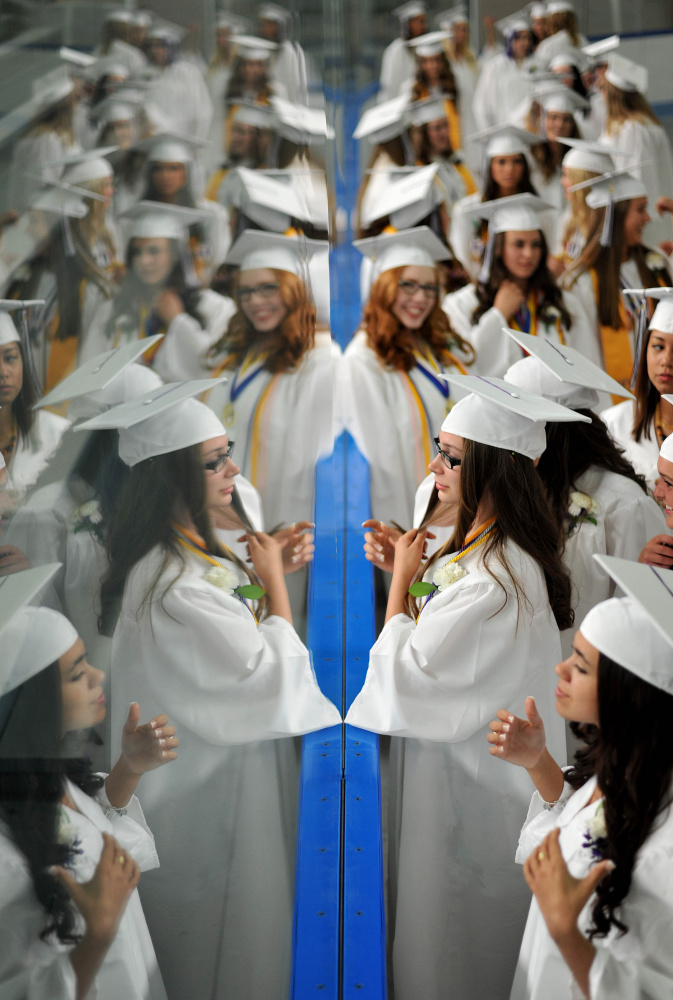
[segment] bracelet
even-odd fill
[[[544,810],[550,811],[557,805],[560,800],[558,799],[552,802],[548,802],[542,799],[542,805]]]

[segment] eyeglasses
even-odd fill
[[[443,462],[448,468],[452,470],[461,465],[462,458],[454,458],[442,450],[440,445],[440,441],[438,437],[433,439],[435,444],[437,453],[441,458]]]
[[[253,294],[257,294],[263,299],[268,299],[274,295],[279,290],[280,286],[278,283],[265,283],[255,286],[244,286],[239,288],[236,292],[236,296],[240,302],[249,302]]]
[[[228,459],[232,458],[235,445],[235,441],[230,441],[227,448],[226,452],[213,460],[205,463],[203,465],[204,470],[214,473],[221,471],[224,467]]]
[[[439,284],[422,284],[416,281],[408,280],[399,280],[398,287],[402,293],[411,297],[417,293],[419,289],[423,292],[424,297],[429,298],[434,298],[439,292]]]

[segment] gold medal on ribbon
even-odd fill
[[[230,401],[224,408],[221,415],[221,420],[226,428],[233,428],[236,423],[236,412],[233,404]]]

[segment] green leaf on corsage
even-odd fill
[[[236,588],[234,592],[244,598],[251,600],[256,600],[262,598],[266,592],[261,587],[253,584],[248,584],[246,585],[242,585]]]
[[[409,594],[414,597],[424,597],[434,592],[438,588],[434,585],[427,582],[420,581],[412,584],[408,589]]]

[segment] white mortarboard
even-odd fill
[[[126,81],[130,78],[131,74],[127,65],[120,61],[114,54],[98,59],[88,75],[97,81],[101,81],[105,77],[115,77],[121,80]]]
[[[125,464],[131,467],[145,460],[195,445],[225,434],[226,430],[212,409],[193,398],[227,379],[222,376],[210,379],[170,383],[153,389],[141,397],[122,404],[76,426],[74,431],[109,429],[117,429],[119,433],[119,456]]]
[[[544,85],[535,92],[535,98],[541,105],[545,112],[557,112],[569,114],[573,114],[577,111],[589,108],[589,102],[575,91],[561,84],[554,87],[553,84],[548,87]]]
[[[326,179],[324,172],[316,167],[307,164],[302,168],[272,168],[262,171],[254,171],[257,175],[262,174],[266,177],[276,178],[290,187],[298,200],[301,214],[294,216],[301,221],[309,221],[318,228],[327,229],[329,225],[329,208]],[[220,193],[226,189],[227,176],[220,189]],[[276,230],[283,232],[289,227],[289,223],[283,229]]]
[[[508,40],[513,34],[526,31],[531,32],[531,27],[529,15],[526,9],[521,9],[510,14],[494,23],[495,28]]]
[[[435,31],[423,34],[412,39],[407,42],[408,47],[412,49],[418,57],[429,57],[444,54],[444,42],[450,38],[449,32],[443,31]]]
[[[501,124],[482,130],[467,137],[467,142],[477,141],[483,144],[485,148],[485,155],[489,160],[496,156],[502,156],[524,154],[529,151],[531,146],[543,142],[544,138],[510,124]]]
[[[142,99],[134,100],[127,98],[123,99],[116,95],[104,99],[95,109],[95,119],[98,129],[112,122],[123,121],[132,121],[136,118],[139,108],[143,103]]]
[[[424,226],[354,241],[353,246],[374,263],[372,280],[376,280],[383,272],[397,267],[416,266],[436,267],[436,262],[448,258],[451,252],[428,226]]]
[[[673,695],[673,594],[669,570],[611,556],[595,554],[594,559],[628,596],[624,598],[615,598],[599,603],[586,615],[579,628],[584,638],[601,653],[643,680],[668,693]]]
[[[49,580],[60,567],[58,563],[38,567],[5,577],[1,582],[2,610],[0,614],[0,645],[3,653],[0,663],[0,698],[8,694],[56,661],[74,645],[78,638],[77,630],[62,614],[49,608],[28,606],[29,602]],[[6,722],[4,710],[2,716],[3,727]]]
[[[546,3],[534,2],[529,5],[529,15],[532,20],[541,19],[547,17],[548,12]]]
[[[229,172],[220,189],[219,200],[226,206],[236,208],[264,230],[279,233],[285,232],[290,226],[292,218],[308,222],[306,206],[299,198],[289,179],[281,180],[265,172],[242,167],[237,167]]]
[[[366,136],[372,144],[376,144],[388,141],[402,134],[408,127],[407,111],[409,103],[407,96],[403,95],[396,98],[368,108],[361,117],[353,134],[353,138],[360,139]]]
[[[94,408],[86,416],[92,416],[123,400],[120,399],[98,408],[96,398],[146,351],[163,338],[164,334],[158,334],[148,338],[137,340],[93,357],[81,365],[35,404],[34,409],[50,406],[57,406],[64,402],[86,396],[93,397]],[[143,368],[156,380],[153,384],[160,384],[161,380],[150,368]],[[135,395],[139,395],[153,387],[149,383],[145,388],[139,390]],[[79,412],[77,418],[85,417],[85,413]],[[69,416],[73,417],[72,407]]]
[[[424,0],[409,0],[409,2],[403,4],[393,9],[392,14],[398,18],[402,24],[406,24],[410,20],[415,17],[423,15],[427,13],[427,6]]]
[[[134,21],[132,8],[128,7],[117,7],[107,12],[105,16],[105,21],[109,21],[123,23],[132,24]]]
[[[605,78],[620,91],[645,94],[648,87],[649,74],[646,68],[613,51],[608,58],[608,67],[605,73]]]
[[[60,66],[48,73],[32,81],[32,94],[29,104],[34,115],[58,103],[72,93],[74,86],[73,82],[64,66]]]
[[[235,35],[242,33],[250,28],[250,23],[248,19],[239,16],[231,13],[225,10],[219,10],[216,15],[216,28],[228,28]]]
[[[334,138],[334,132],[328,125],[324,108],[314,108],[303,105],[294,104],[278,97],[271,96],[271,104],[276,116],[275,131],[283,137],[296,144],[307,145],[317,143],[323,143],[328,138]]]
[[[21,342],[21,337],[14,323],[8,314],[19,309],[24,309],[34,306],[41,306],[45,304],[45,300],[0,300],[0,346],[4,346],[10,343]]]
[[[530,193],[523,193],[489,201],[476,203],[467,207],[465,211],[470,215],[489,220],[489,231],[494,234],[512,231],[529,231],[540,230],[542,227],[538,212],[550,209],[550,205],[537,196]]]
[[[590,208],[607,207],[612,202],[628,201],[634,198],[647,197],[648,193],[646,188],[642,181],[625,169],[608,171],[604,174],[572,186],[569,191],[579,190],[589,186],[591,190],[587,196],[586,201]]]
[[[148,39],[156,39],[164,42],[169,45],[179,46],[187,33],[187,29],[172,22],[162,19],[151,24],[147,33]]]
[[[558,404],[513,386],[496,377],[470,376],[459,376],[440,374],[442,378],[470,393],[456,403],[443,422],[441,430],[490,446],[516,452],[534,460],[542,454],[546,447],[545,423],[549,421],[562,422],[591,422],[588,418]]]
[[[599,58],[605,54],[618,48],[620,43],[620,36],[616,34],[581,47],[582,51],[588,56],[594,65],[607,61]]]
[[[91,192],[59,181],[45,182],[45,187],[37,190],[30,196],[29,207],[35,210],[52,213],[62,217],[83,219],[89,212],[89,205],[83,200],[92,198],[104,200],[103,196],[98,196]]]
[[[271,129],[275,127],[277,120],[276,116],[270,106],[256,103],[237,98],[236,101],[229,104],[234,110],[232,121],[258,128]]]
[[[408,106],[408,117],[411,124],[415,126],[419,126],[446,118],[446,114],[442,97],[437,96],[414,102]]]
[[[95,64],[97,60],[95,56],[65,46],[61,46],[59,50],[59,55],[62,60],[72,65],[84,68],[89,67]]]
[[[632,381],[634,385],[638,372],[645,339],[645,329],[656,330],[662,333],[673,333],[673,288],[659,287],[651,288],[624,288],[622,293],[639,302],[635,324],[635,343]],[[648,327],[648,316],[647,301],[648,297],[658,302]]]
[[[135,204],[121,214],[120,218],[134,220],[128,238],[164,238],[180,240],[185,238],[188,227],[208,217],[208,211],[199,209],[148,200],[144,200]]]
[[[574,4],[569,1],[571,0],[550,0],[547,4],[547,13],[549,16],[561,13],[574,13],[575,9]]]
[[[54,162],[63,166],[62,180],[70,185],[74,185],[112,177],[114,172],[110,163],[104,157],[117,150],[118,146],[107,146],[92,149],[73,154]]]
[[[225,261],[230,264],[239,265],[241,271],[257,269],[276,269],[286,271],[306,280],[308,269],[308,263],[312,257],[327,248],[327,241],[310,239],[304,236],[287,236],[255,230],[244,230],[231,248]]]
[[[271,3],[267,3],[260,5],[257,9],[257,17],[261,20],[271,20],[278,23],[283,24],[287,23],[291,17],[291,11],[278,5]]]
[[[594,409],[599,403],[598,392],[604,392],[631,399],[635,398],[623,386],[574,348],[504,327],[503,331],[530,355],[511,365],[505,375],[505,380],[529,391],[544,396],[572,409]]]
[[[427,216],[444,200],[445,194],[437,183],[438,163],[415,169],[409,174],[393,179],[378,191],[378,195],[367,207],[367,211],[363,211],[362,224],[366,229],[376,220],[389,217],[391,225],[398,230],[411,228]]]
[[[568,145],[570,149],[563,158],[563,166],[600,174],[613,170],[615,166],[612,156],[621,152],[618,148],[609,146],[596,142],[572,138],[563,138],[563,145]]]
[[[241,34],[236,36],[237,56],[242,59],[254,61],[267,61],[278,48],[278,43],[254,36]]]
[[[468,10],[466,5],[461,4],[435,15],[434,22],[437,27],[442,30],[450,30],[455,24],[469,24],[469,17]]]
[[[141,140],[133,145],[134,150],[147,152],[148,162],[181,163],[186,165],[192,163],[194,158],[194,150],[205,146],[206,142],[185,134],[174,132],[161,132]]]
[[[659,453],[660,457],[669,462],[673,463],[673,435],[668,435],[662,444]],[[662,398],[666,399],[667,402],[673,402],[673,396],[662,394]]]

